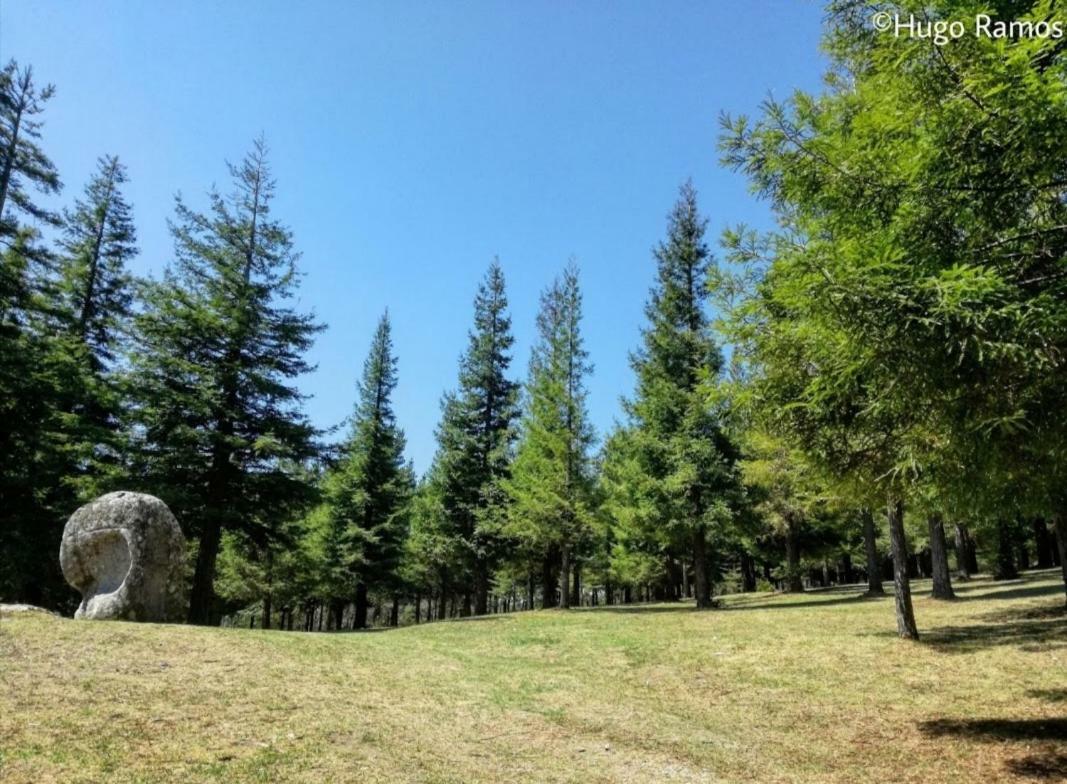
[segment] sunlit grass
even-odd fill
[[[960,600],[946,603],[922,597],[926,584],[917,582],[916,612],[923,642],[897,640],[890,599],[860,600],[858,587],[781,598],[765,594],[727,597],[721,609],[701,613],[676,605],[538,612],[434,624],[378,633],[317,634],[86,622],[23,614],[0,620],[0,782],[269,782],[669,782],[1029,781],[1067,776],[1067,622],[1058,574],[1041,571],[1009,584],[978,579],[960,587]]]

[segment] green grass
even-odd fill
[[[977,579],[960,587],[960,600],[940,603],[923,596],[926,583],[916,582],[916,612],[923,640],[915,644],[896,639],[891,599],[861,600],[851,588],[790,597],[763,594],[727,597],[721,609],[702,613],[674,605],[539,612],[448,622],[377,633],[313,634],[70,621],[31,613],[5,617],[0,624],[0,781],[6,782],[519,782],[846,782],[1037,781],[1067,777],[1067,620],[1058,574],[1038,571],[1010,584]]]

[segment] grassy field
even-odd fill
[[[369,633],[313,634],[75,621],[23,613],[0,620],[0,781],[6,782],[514,782],[906,782],[1059,780],[1067,776],[1067,621],[1058,574],[1039,571],[1009,584],[977,579],[960,587],[960,600],[946,604],[922,597],[929,584],[917,583],[916,613],[924,640],[913,644],[895,639],[891,599],[859,599],[857,588],[820,591],[794,597],[755,595],[728,597],[719,610],[699,613],[684,606],[665,605],[524,613]]]

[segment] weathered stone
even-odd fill
[[[179,620],[185,614],[184,565],[184,539],[175,517],[161,500],[151,495],[121,491],[107,494],[75,511],[65,526],[60,551],[61,566],[67,581],[82,593],[82,601],[74,617],[99,620],[112,619],[143,621]]]

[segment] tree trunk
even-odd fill
[[[414,621],[416,625],[420,623],[421,619],[421,604],[422,600],[421,593],[416,593],[414,600]]]
[[[581,606],[582,591],[581,584],[581,562],[575,561],[572,570],[572,589],[571,606],[577,607]]]
[[[398,627],[399,623],[399,596],[394,593],[390,615],[390,626],[394,628]]]
[[[474,602],[474,614],[480,616],[488,614],[489,578],[487,566],[483,560],[479,559],[476,568]]]
[[[221,521],[210,510],[202,530],[190,598],[189,623],[196,625],[210,625],[214,596],[213,583],[216,565],[221,539]]]
[[[570,578],[571,569],[570,556],[570,545],[564,544],[561,548],[561,558],[560,581],[559,589],[560,593],[560,609],[569,609],[571,605]]]
[[[1006,519],[1000,517],[997,522],[998,545],[996,562],[994,573],[994,580],[1009,580],[1018,578],[1018,571],[1015,564],[1014,551],[1014,532]]]
[[[712,594],[709,573],[706,534],[703,526],[698,526],[693,532],[692,537],[693,559],[693,572],[694,590],[697,609],[707,609],[712,607]]]
[[[271,629],[272,603],[272,593],[268,591],[264,593],[262,602],[263,606],[263,629]]]
[[[956,598],[951,585],[951,580],[947,554],[947,547],[943,521],[940,513],[929,516],[928,522],[931,557],[931,568],[933,584],[932,589],[932,597],[938,599],[952,599]]]
[[[866,555],[867,569],[867,596],[882,596],[887,593],[881,586],[881,560],[878,556],[878,550],[877,533],[874,527],[874,516],[869,509],[865,509],[860,513],[863,519],[863,550]]]
[[[849,584],[853,582],[853,572],[851,554],[845,551],[840,558],[838,580],[840,584]]]
[[[969,551],[969,538],[965,524],[957,522],[954,527],[955,531],[956,562],[957,566],[957,578],[963,580],[969,580],[971,575]]]
[[[798,523],[790,516],[786,521],[786,541],[787,573],[786,578],[787,592],[794,593],[801,593],[804,589],[800,566],[800,551]]]
[[[359,582],[356,587],[354,615],[352,629],[367,629],[367,614],[368,608],[367,585],[363,582]]]
[[[1053,519],[1053,527],[1065,589],[1065,594],[1067,594],[1067,518],[1062,514],[1058,514]]]
[[[742,550],[740,556],[740,565],[742,581],[742,592],[754,592],[757,587],[757,579],[755,563],[753,557],[746,551]]]
[[[556,558],[559,550],[554,546],[549,548],[542,565],[542,608],[545,609],[557,606],[557,599],[556,594],[557,590],[555,570]]]
[[[533,610],[535,606],[536,591],[535,576],[532,571],[528,576],[527,585],[527,603],[526,610]]]
[[[895,595],[895,604],[898,632],[901,638],[918,640],[919,636],[914,618],[908,574],[908,556],[904,520],[904,506],[901,500],[890,497],[887,508],[893,564]]]
[[[1051,568],[1054,564],[1052,537],[1050,535],[1047,524],[1043,518],[1037,517],[1032,520],[1032,527],[1035,543],[1037,563],[1037,569],[1046,569]]]

